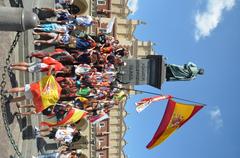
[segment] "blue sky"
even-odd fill
[[[167,57],[167,62],[181,65],[190,61],[205,69],[205,75],[201,76],[190,82],[173,82],[165,83],[161,91],[157,89],[147,86],[138,86],[136,88],[164,94],[170,94],[177,97],[188,99],[205,103],[207,106],[162,144],[151,150],[147,150],[145,147],[151,139],[155,132],[161,120],[166,106],[166,102],[162,102],[154,103],[148,108],[140,114],[135,113],[134,102],[151,95],[144,94],[132,96],[127,105],[127,110],[130,114],[126,117],[126,123],[129,128],[125,137],[128,143],[124,149],[129,158],[157,158],[161,157],[168,158],[204,158],[240,158],[240,124],[238,121],[240,117],[239,113],[240,109],[238,98],[240,98],[239,86],[240,77],[239,73],[240,63],[240,4],[239,0],[197,0],[193,1],[165,0],[160,0],[142,1],[132,0],[131,9],[135,12],[128,18],[135,19],[139,19],[144,21],[148,24],[138,26],[134,35],[139,39],[145,41],[151,40],[156,44],[155,51]]]

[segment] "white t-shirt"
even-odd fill
[[[59,139],[64,140],[64,142],[71,143],[73,138],[72,132],[73,134],[74,130],[74,129],[70,127],[65,128],[67,129],[58,129],[55,135],[56,138]]]
[[[81,16],[76,18],[75,20],[77,25],[84,26],[90,26],[93,20],[91,16],[87,15],[88,16]]]

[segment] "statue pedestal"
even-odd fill
[[[121,76],[121,81],[128,83],[131,85],[146,85],[146,84],[150,85],[159,89],[161,89],[162,85],[165,81],[166,75],[166,69],[164,57],[161,55],[150,55],[145,58],[141,59],[132,59],[134,58],[124,60],[127,64],[124,68],[123,66],[121,70],[125,72],[124,75]]]
[[[150,75],[148,84],[152,86],[160,89],[162,88],[162,84],[166,81],[166,69],[165,60],[164,56],[160,55],[149,55],[148,54],[147,59],[149,59],[150,74],[148,75]]]

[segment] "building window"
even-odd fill
[[[97,0],[97,5],[106,5],[106,0]]]
[[[107,29],[106,31],[106,28],[99,28],[99,32],[102,33],[106,33]]]
[[[101,128],[105,127],[105,123],[104,122],[100,122],[99,124],[99,128]]]
[[[98,152],[98,158],[104,158],[104,153],[100,152],[99,154]]]
[[[103,138],[99,138],[98,140],[98,144],[100,148],[101,146],[104,142],[104,139]]]

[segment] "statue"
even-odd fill
[[[197,75],[203,75],[204,73],[204,69],[200,68],[197,68],[197,65],[191,62],[190,62],[186,64],[185,63],[182,67],[181,65],[169,64],[166,65],[166,81],[187,81],[195,79]]]

